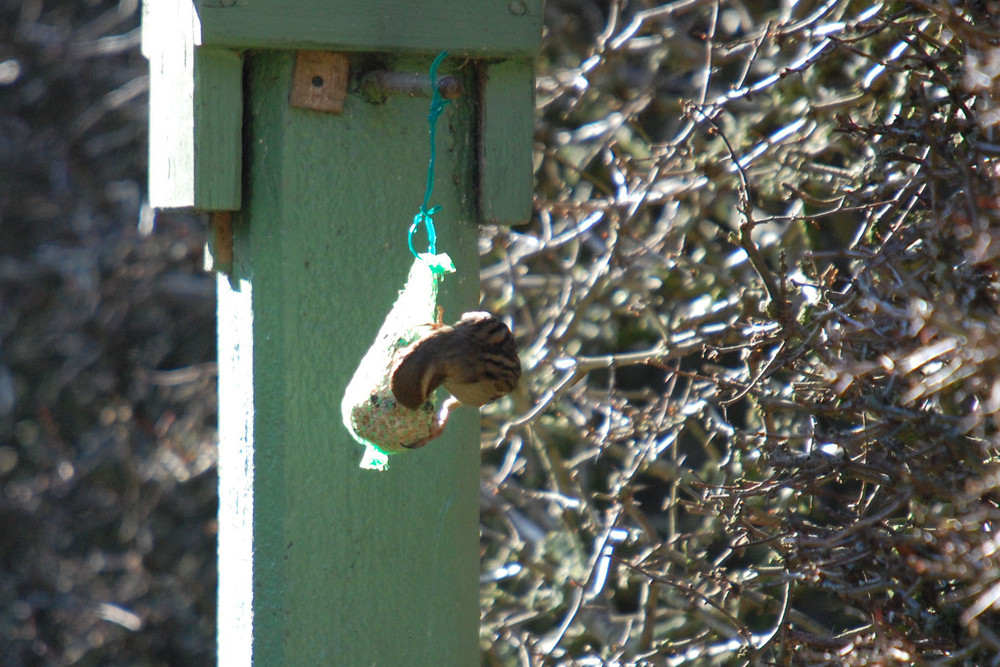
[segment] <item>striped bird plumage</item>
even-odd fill
[[[399,403],[411,409],[419,408],[438,387],[443,385],[460,403],[477,407],[506,395],[516,387],[521,375],[521,367],[516,343],[510,329],[499,319],[490,313],[482,311],[467,312],[453,325],[433,324],[430,332],[406,348],[401,355],[392,372],[390,387]]]

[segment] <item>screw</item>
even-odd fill
[[[509,3],[508,8],[511,14],[515,16],[524,16],[527,12],[527,6],[524,1],[519,0],[515,0]]]

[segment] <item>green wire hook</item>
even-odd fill
[[[438,206],[428,209],[428,205],[432,195],[433,191],[436,157],[436,128],[438,119],[443,111],[450,101],[442,97],[437,87],[437,69],[440,64],[447,56],[448,52],[441,52],[432,63],[430,71],[431,88],[433,92],[428,118],[429,128],[430,154],[424,198],[419,211],[415,216],[409,229],[408,244],[412,254],[419,259],[422,255],[414,249],[413,238],[418,228],[423,224],[428,238],[428,254],[436,255],[436,232],[434,227],[433,216],[442,207]]]

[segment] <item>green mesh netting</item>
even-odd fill
[[[430,438],[437,419],[437,406],[433,400],[428,400],[415,411],[398,404],[390,388],[391,372],[399,352],[429,331],[429,326],[435,319],[439,283],[444,274],[454,272],[455,267],[447,254],[421,254],[414,261],[404,287],[381,327],[374,342],[361,361],[346,389],[342,404],[342,413],[345,426],[357,442],[366,447],[360,466],[366,469],[385,470],[388,466],[388,455],[406,451],[408,446]]]

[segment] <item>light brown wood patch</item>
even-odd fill
[[[329,113],[342,113],[347,93],[349,58],[347,53],[319,51],[298,51],[293,77],[289,104],[294,107]]]

